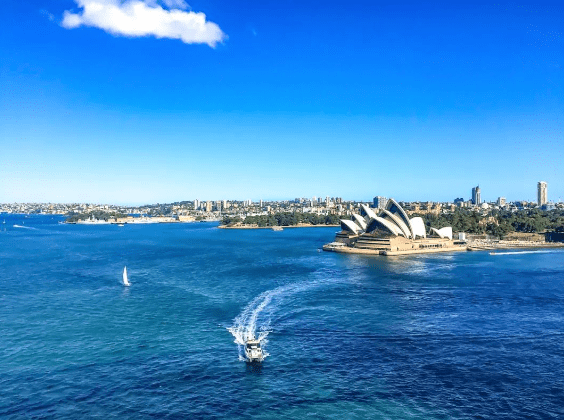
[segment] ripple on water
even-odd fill
[[[261,418],[275,419],[320,418],[461,419],[472,418],[564,418],[564,344],[562,328],[564,309],[564,270],[555,254],[541,253],[494,257],[486,253],[463,253],[387,259],[316,252],[320,245],[333,239],[334,229],[235,232],[218,230],[211,224],[112,227],[64,226],[38,220],[37,224],[25,218],[25,224],[36,229],[17,229],[0,236],[0,324],[3,330],[0,345],[0,412],[1,418]],[[235,326],[268,332],[268,358],[262,366],[247,365],[238,361],[237,345],[226,328]],[[119,284],[124,264],[128,267],[132,286],[126,290]],[[7,216],[11,225],[23,222],[16,216]]]

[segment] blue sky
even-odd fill
[[[564,198],[563,158],[564,154],[564,8],[560,2],[470,2],[306,2],[236,1],[120,0],[7,0],[0,15],[0,201],[91,202],[134,204],[198,199],[280,199],[317,196],[337,196],[366,201],[378,194],[402,200],[448,201],[458,197],[469,198],[471,187],[480,184],[483,199],[536,200],[536,182],[547,180],[550,201]],[[126,13],[136,3],[139,14]]]

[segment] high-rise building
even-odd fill
[[[207,201],[206,204],[206,208],[205,206],[206,212],[211,212],[213,207],[213,203],[211,201]]]
[[[385,209],[387,202],[388,201],[386,197],[378,196],[377,196],[373,198],[373,208],[380,209]]]
[[[198,199],[195,199],[194,202],[194,210],[198,210],[200,206],[200,203]]]
[[[479,186],[475,186],[477,187],[472,188],[472,204],[476,205],[480,205],[481,203],[481,191]]]
[[[539,181],[537,185],[537,202],[539,206],[541,206],[548,203],[547,195],[547,182],[543,181]]]
[[[506,203],[506,198],[504,197],[498,197],[497,201],[497,205],[500,206],[500,207],[505,205]]]

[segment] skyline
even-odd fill
[[[0,19],[0,113],[0,148],[3,158],[0,167],[0,202],[89,202],[137,205],[199,199],[279,200],[317,195],[370,201],[375,194],[403,201],[451,201],[460,196],[468,199],[472,186],[480,185],[483,200],[535,201],[537,181],[547,181],[549,201],[559,202],[564,195],[561,159],[564,153],[562,60],[564,19],[552,2],[453,5],[446,2],[427,6],[405,3],[392,5],[376,2],[357,2],[344,9],[339,3],[288,2],[283,5],[254,2],[229,2],[128,1],[117,6],[138,6],[142,12],[157,13],[163,24],[151,30],[133,13],[135,37],[129,20],[115,19],[112,27],[101,28],[117,2],[104,0],[106,15],[93,16],[86,13],[93,0],[8,2]],[[190,25],[197,13],[205,35],[193,37]],[[181,31],[169,22],[173,12],[185,22]]]
[[[27,202],[27,204],[86,204],[109,205],[141,207],[148,205],[169,204],[185,202],[197,202],[201,204],[208,203],[215,203],[223,201],[230,202],[247,202],[256,204],[260,203],[281,202],[292,202],[296,200],[309,200],[318,203],[324,203],[328,198],[330,201],[341,200],[344,202],[371,202],[374,200],[382,198],[386,200],[393,197],[374,196],[372,199],[353,199],[336,196],[317,196],[311,195],[299,197],[276,199],[260,199],[218,198],[210,198],[206,199],[190,198],[168,202],[163,202],[136,204],[112,203],[108,202],[104,203],[100,202],[96,203],[92,202]],[[550,203],[558,204],[564,202],[561,198],[554,200],[547,197],[547,183],[543,181],[539,181],[537,185],[537,200],[507,200],[505,196],[500,195],[493,199],[481,199],[481,188],[478,193],[478,205],[482,203],[495,203],[502,198],[504,203],[516,203],[520,202],[537,203],[540,205]],[[414,203],[418,202],[449,203],[454,203],[461,198],[466,202],[475,205],[474,188],[472,190],[470,198],[461,197],[457,197],[451,200],[440,201],[426,200],[404,200],[399,202],[410,202]],[[539,185],[544,184],[544,197],[541,204],[538,199],[539,189]],[[26,202],[14,202],[14,204],[26,204]],[[8,201],[0,204],[11,204]]]

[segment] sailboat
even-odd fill
[[[123,274],[123,285],[126,286],[130,286],[130,284],[128,280],[127,271],[126,267],[124,267]]]

